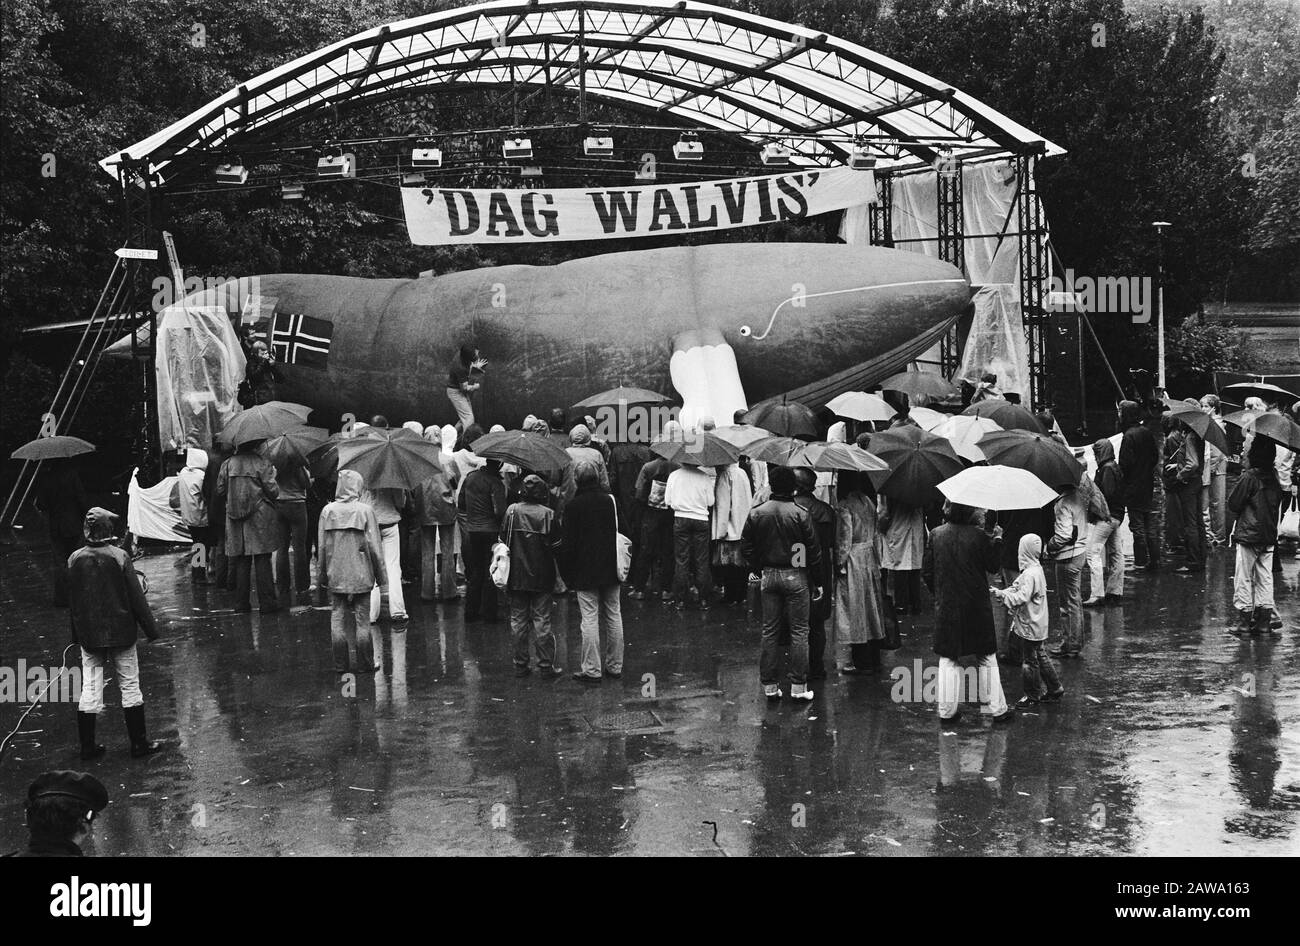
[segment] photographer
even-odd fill
[[[241,406],[246,407],[263,404],[277,399],[277,384],[285,382],[286,378],[282,370],[277,365],[273,355],[264,340],[253,341],[248,357],[245,378],[239,387],[238,399]]]

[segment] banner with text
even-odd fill
[[[402,196],[408,231],[413,244],[426,245],[588,240],[645,237],[682,232],[703,232],[800,219],[875,200],[873,173],[845,168],[799,171],[780,175],[690,183],[626,187],[539,190],[517,189],[473,189],[403,187]]]

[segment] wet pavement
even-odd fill
[[[1130,578],[1124,605],[1088,611],[1084,659],[1060,664],[1068,696],[997,726],[970,713],[958,725],[939,726],[932,703],[895,700],[891,669],[933,665],[931,617],[920,617],[874,678],[830,675],[812,703],[767,705],[757,681],[758,625],[735,608],[679,614],[652,603],[623,600],[627,647],[624,677],[597,685],[514,677],[506,624],[462,624],[459,605],[423,605],[408,585],[409,623],[404,631],[380,623],[384,670],[347,693],[332,669],[327,610],[302,609],[265,616],[230,613],[230,595],[191,583],[171,551],[141,558],[164,640],[140,648],[150,733],[170,748],[148,760],[129,760],[115,684],[109,684],[98,736],[110,752],[84,765],[75,752],[75,705],[43,702],[23,721],[0,768],[0,853],[20,847],[25,787],[46,768],[88,768],[108,786],[113,802],[96,822],[97,855],[667,854],[688,855],[1294,855],[1300,852],[1300,605],[1296,559],[1287,556],[1276,594],[1286,626],[1279,639],[1237,640],[1223,632],[1231,610],[1231,557],[1213,552],[1205,580],[1166,573]],[[49,588],[38,557],[11,547],[0,562],[0,667],[57,666],[67,639],[67,613],[44,605]],[[553,620],[565,670],[577,669],[578,613],[573,599],[561,598]],[[0,739],[14,727],[27,702],[0,702]],[[1021,694],[1018,668],[1002,668],[1009,700]]]

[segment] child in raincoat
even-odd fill
[[[1009,609],[1012,620],[1012,630],[1021,639],[1022,669],[1024,694],[1016,705],[1022,707],[1042,702],[1059,700],[1064,693],[1055,665],[1045,647],[1049,629],[1049,614],[1045,576],[1041,564],[1042,538],[1034,533],[1028,533],[1021,538],[1018,548],[1018,563],[1021,573],[1007,589],[990,588],[991,593]]]
[[[370,609],[371,590],[378,584],[382,591],[388,587],[377,518],[371,506],[361,501],[363,478],[353,470],[340,470],[334,499],[322,509],[318,530],[318,554],[320,585],[331,593],[331,638],[336,672],[345,674],[351,667],[350,653],[356,652],[360,672],[375,672],[383,666],[376,657],[371,630]],[[348,629],[346,617],[349,610],[354,616],[354,626]]]
[[[211,531],[209,521],[209,511],[203,489],[209,457],[204,450],[190,446],[186,451],[186,465],[179,473],[170,497],[170,506],[179,511],[183,523],[189,532],[192,540],[193,548],[191,559],[191,580],[197,583],[207,583],[207,568],[212,550]]]

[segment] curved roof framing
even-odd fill
[[[715,129],[756,142],[777,141],[791,148],[796,164],[842,164],[851,141],[861,138],[879,158],[879,168],[905,169],[930,163],[943,147],[957,160],[988,159],[1019,153],[1060,154],[1064,150],[964,93],[865,47],[799,26],[689,0],[498,0],[392,23],[356,35],[250,79],[163,130],[99,162],[113,175],[122,156],[145,161],[164,183],[181,168],[210,160],[212,154],[258,143],[336,107],[473,86],[551,87],[662,116],[663,123]]]

